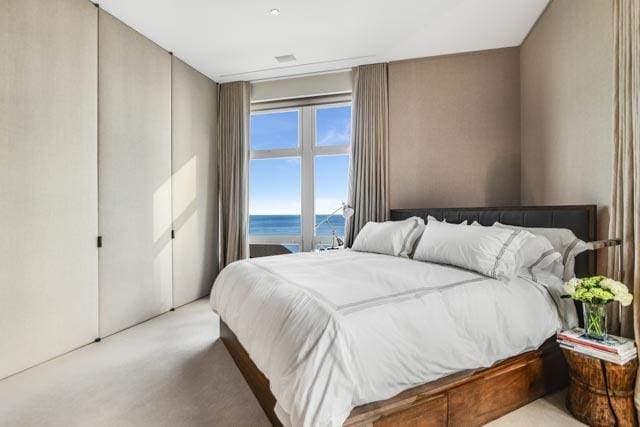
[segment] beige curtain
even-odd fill
[[[610,230],[611,237],[621,237],[623,241],[622,248],[609,257],[609,273],[618,276],[634,292],[633,310],[623,310],[620,317],[622,335],[631,336],[635,333],[636,344],[640,348],[640,182],[640,0],[614,0],[614,75],[613,128],[614,157],[613,174],[613,194]],[[635,402],[636,408],[640,410],[640,374],[636,385]]]
[[[352,150],[349,195],[349,203],[354,209],[354,215],[347,220],[346,243],[349,247],[360,229],[369,221],[383,221],[387,219],[389,209],[388,190],[388,91],[387,64],[373,64],[353,68]]]
[[[220,234],[219,251],[219,265],[221,269],[233,261],[246,258],[248,254],[247,225],[248,205],[248,184],[247,180],[248,172],[248,149],[250,105],[249,101],[250,87],[248,81],[220,84],[218,95],[218,127],[217,131],[218,151],[218,169],[220,206],[219,217]]]

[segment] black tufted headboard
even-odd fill
[[[522,207],[492,207],[470,208],[431,208],[409,209],[394,209],[390,211],[392,220],[400,220],[415,216],[423,218],[426,222],[429,215],[441,220],[445,219],[452,223],[459,223],[466,220],[470,223],[476,221],[485,226],[489,226],[498,221],[505,224],[518,226],[531,227],[566,228],[572,230],[577,237],[585,241],[594,241],[596,237],[596,205],[577,205],[575,206],[544,206]],[[578,277],[590,276],[595,274],[595,251],[588,251],[576,257],[575,270]]]

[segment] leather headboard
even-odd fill
[[[400,220],[415,216],[423,218],[426,222],[429,215],[439,220],[445,219],[451,223],[459,223],[466,220],[470,223],[476,221],[485,226],[489,226],[498,221],[504,224],[529,227],[564,228],[571,229],[577,237],[585,241],[594,241],[596,236],[596,205],[578,205],[576,206],[545,206],[523,207],[492,207],[470,208],[431,208],[409,209],[394,209],[390,211],[392,220]],[[595,251],[588,251],[576,257],[575,271],[578,277],[591,276],[595,274]]]

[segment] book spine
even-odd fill
[[[565,343],[561,343],[560,347],[583,354],[610,362],[622,365],[636,357],[623,358],[617,357],[607,353],[602,353],[595,350],[582,348],[578,348],[570,344]]]
[[[557,335],[559,340],[564,340],[581,345],[587,347],[593,348],[615,354],[619,354],[625,350],[633,348],[633,346],[629,346],[625,345],[618,348],[607,346],[603,344],[599,344],[589,341],[579,339],[561,334]]]
[[[592,347],[588,347],[566,341],[557,341],[562,345],[566,345],[571,347],[577,351],[591,352],[599,356],[603,356],[610,357],[617,359],[624,359],[634,355],[637,353],[635,348],[629,350],[624,352],[616,353],[607,352],[596,349]]]
[[[582,346],[591,348],[595,349],[613,354],[618,354],[618,350],[602,345],[600,345],[586,341],[581,340],[565,336],[560,336],[557,338],[561,341],[565,341],[573,344],[577,344]]]

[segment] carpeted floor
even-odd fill
[[[269,426],[268,421],[218,337],[217,319],[209,309],[207,300],[200,300],[107,338],[100,343],[92,344],[0,381],[0,426],[249,426]],[[562,392],[534,402],[490,424],[494,426],[562,426],[581,425],[565,411]]]

